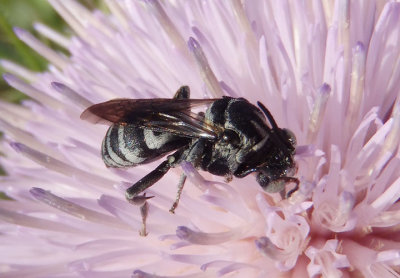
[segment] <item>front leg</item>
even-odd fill
[[[257,176],[257,181],[266,192],[271,193],[277,193],[279,192],[282,198],[282,199],[289,198],[294,192],[298,190],[300,181],[296,178],[294,177],[280,176],[282,177],[271,178],[261,173],[260,172]],[[295,187],[292,189],[288,191],[286,189],[286,185],[290,183],[295,183]]]

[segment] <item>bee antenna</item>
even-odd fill
[[[272,129],[278,130],[279,128],[272,115],[270,112],[261,102],[257,101],[257,104],[266,116],[268,119],[272,127]]]

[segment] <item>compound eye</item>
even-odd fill
[[[296,147],[297,143],[296,137],[294,133],[291,130],[287,129],[282,129],[282,131],[284,135],[287,139],[290,145],[294,148]]]
[[[238,134],[234,131],[230,129],[225,129],[223,133],[221,138],[222,142],[227,143],[225,144],[230,144],[234,146],[238,146],[240,143],[240,138]]]

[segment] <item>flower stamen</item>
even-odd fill
[[[212,96],[217,98],[223,96],[223,92],[215,75],[211,68],[207,59],[200,45],[197,40],[191,37],[188,42],[188,46],[191,53],[193,54],[198,66],[203,80],[206,84],[212,95]]]

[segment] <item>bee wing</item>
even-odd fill
[[[130,124],[156,131],[173,133],[179,136],[198,138],[205,138],[209,140],[214,140],[217,136],[217,130],[204,122],[204,118],[189,111],[191,108],[210,104],[217,99],[159,99],[116,99],[93,105],[88,108],[81,114],[80,118],[89,122],[94,123],[113,124],[111,123]]]
[[[144,128],[154,130],[152,131],[167,132],[172,133],[180,136],[194,138],[204,138],[211,141],[215,140],[220,132],[218,128],[209,124],[204,121],[204,116],[199,115],[193,113],[189,111],[173,111],[175,112],[163,113],[158,113],[154,115],[151,120],[146,121],[142,121],[139,125]]]

